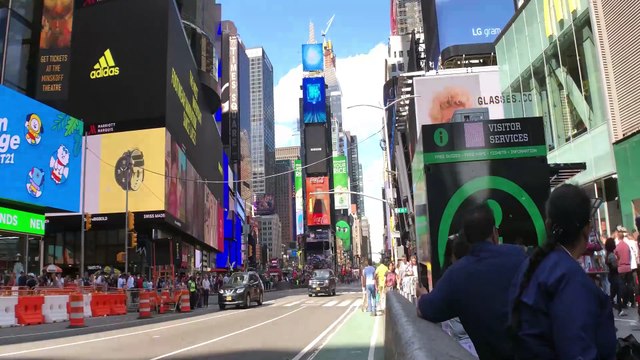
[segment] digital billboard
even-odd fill
[[[165,128],[160,128],[135,131],[119,132],[91,136],[87,136],[86,187],[86,202],[85,211],[93,214],[116,213],[124,213],[127,183],[129,187],[128,202],[128,210],[136,212],[165,210],[165,188],[164,168]],[[132,165],[130,182],[127,179],[127,160],[130,155]]]
[[[302,171],[302,165],[301,160],[295,160],[294,165],[295,177],[294,181],[295,199],[296,228],[296,235],[302,235],[304,232],[304,205],[302,185],[303,184]]]
[[[333,189],[336,194],[334,195],[335,207],[336,210],[345,210],[349,209],[351,202],[351,195],[349,192],[349,178],[347,170],[347,161],[346,156],[342,155],[333,157]]]
[[[38,74],[36,92],[36,98],[42,100],[64,100],[68,95],[72,31],[74,15],[74,4],[72,0],[62,1],[44,0],[42,9],[41,26],[42,30],[40,34],[39,49]]]
[[[304,124],[321,123],[326,123],[327,119],[326,106],[326,94],[324,77],[316,77],[312,78],[303,78],[303,110]]]
[[[515,12],[514,0],[485,0],[481,1],[473,0],[435,0],[436,6],[438,28],[440,48],[441,51],[450,46],[454,45],[458,45],[482,43],[492,43],[500,33],[502,28],[507,24]]]
[[[136,1],[105,1],[98,6],[81,7],[75,10],[73,20],[73,47],[71,47],[71,69],[68,112],[84,120],[89,124],[97,124],[115,122],[136,121],[139,130],[142,122],[154,122],[153,127],[164,126],[166,88],[167,46],[167,15],[174,5],[169,0],[140,0]],[[182,42],[186,42],[182,31]],[[148,19],[144,23],[139,19]]]
[[[443,74],[414,78],[414,87],[417,98],[415,102],[417,129],[421,129],[421,125],[453,122],[457,118],[464,119],[464,115],[474,110],[481,112],[487,109],[490,119],[497,119],[504,118],[503,103],[530,101],[527,97],[509,96],[503,96],[500,90],[499,71],[464,74]]]
[[[257,194],[256,199],[253,204],[256,215],[270,215],[275,213],[275,200],[273,195],[269,194]]]
[[[316,71],[323,71],[324,67],[323,43],[319,43],[317,44],[302,44],[302,57],[303,71],[307,72]]]
[[[304,127],[305,155],[305,164],[306,174],[328,174],[329,154],[327,148],[327,139],[326,128],[322,125],[309,125]]]
[[[0,198],[39,206],[74,212],[79,211],[82,158],[82,138],[84,127],[83,122],[10,89],[0,85],[0,167],[3,181],[0,190]]]
[[[327,176],[321,176],[317,177],[306,177],[306,194],[307,204],[306,208],[307,226],[314,226],[331,225],[330,208],[329,179]]]
[[[351,227],[347,221],[343,220],[340,220],[336,222],[335,231],[337,240],[338,238],[342,242],[342,246],[344,251],[351,251]]]

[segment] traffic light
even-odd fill
[[[128,231],[133,231],[135,227],[134,220],[135,220],[133,212],[128,212],[127,215],[127,225]]]
[[[87,213],[85,213],[85,231],[87,231],[91,229],[91,214]]]
[[[133,249],[136,249],[137,247],[137,233],[135,232],[131,232],[130,235],[131,243],[130,241],[131,246],[129,246]]]

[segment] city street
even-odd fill
[[[91,319],[101,332],[92,331],[92,322],[87,322],[87,329],[66,330],[67,323],[7,329],[0,329],[0,358],[15,359],[172,359],[320,359],[383,359],[384,316],[372,317],[361,311],[361,296],[357,288],[340,288],[336,297],[308,297],[305,289],[265,294],[265,304],[260,307],[253,305],[250,309],[212,310],[196,310],[193,316],[171,314],[162,322],[152,323],[146,320],[135,320],[135,314],[114,318]],[[173,320],[169,316],[180,317]],[[108,319],[114,323],[112,328]]]

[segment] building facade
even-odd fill
[[[345,132],[346,147],[348,168],[351,193],[363,193],[362,170],[359,162],[358,149],[358,140],[356,135],[352,135],[348,132]],[[364,216],[364,197],[357,194],[351,194],[351,203],[357,205],[357,212],[358,216]]]
[[[499,67],[502,95],[523,100],[504,105],[505,117],[543,116],[549,150],[548,163],[586,163],[586,169],[570,181],[580,185],[594,198],[600,198],[605,201],[598,213],[598,230],[607,237],[622,220],[618,192],[619,185],[611,137],[611,128],[607,94],[603,90],[610,81],[603,79],[602,59],[600,55],[598,34],[590,1],[562,1],[530,0],[522,3],[518,11],[496,40],[496,50]]]
[[[267,251],[266,259],[271,259],[276,258],[281,259],[283,254],[281,235],[281,224],[278,214],[271,215],[259,216],[256,218],[259,224],[259,242]]]
[[[293,161],[286,159],[281,160],[277,159],[275,168],[276,174],[283,174],[275,177],[275,210],[280,219],[281,225],[281,243],[289,248],[291,242],[295,240],[294,232],[295,228],[294,223],[294,208],[295,210]]]
[[[276,161],[281,160],[288,160],[292,162],[292,166],[294,161],[300,159],[300,147],[298,146],[290,146],[286,147],[280,147],[276,148],[275,156],[276,160]]]
[[[250,62],[250,77],[251,129],[250,133],[251,137],[252,177],[252,187],[254,195],[274,194],[274,180],[272,176],[275,165],[275,136],[273,67],[266,53],[263,48],[252,48],[245,50]]]

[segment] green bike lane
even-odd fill
[[[335,332],[326,339],[326,343],[314,357],[313,355],[308,359],[319,360],[384,360],[384,328],[385,326],[384,315],[372,316],[368,313],[364,312],[357,308],[347,318]]]

